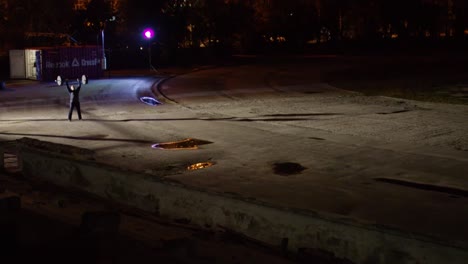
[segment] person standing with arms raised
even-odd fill
[[[81,81],[82,80],[78,79],[77,80],[79,83],[78,88],[73,85],[69,85],[68,80],[66,82],[67,89],[70,95],[70,106],[69,110],[68,119],[70,122],[72,119],[72,114],[75,107],[76,107],[77,112],[79,120],[81,120],[82,119],[80,106],[79,95],[81,87]]]

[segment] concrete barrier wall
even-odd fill
[[[0,172],[6,172],[6,167],[5,160],[7,156],[6,155],[8,154],[17,156],[18,154],[18,146],[17,142],[13,141],[2,141],[4,142],[0,142]],[[20,159],[18,159],[17,163],[18,170],[20,170],[22,165]]]
[[[297,251],[301,249],[319,249],[332,253],[335,257],[349,260],[355,263],[400,263],[425,263],[429,264],[452,263],[468,263],[468,247],[464,244],[437,240],[427,237],[404,233],[394,230],[361,224],[352,220],[316,213],[291,210],[223,194],[212,193],[168,181],[149,175],[120,170],[85,160],[75,160],[59,155],[25,147],[21,147],[19,151],[25,176],[39,177],[61,186],[77,188],[110,199],[173,219],[185,219],[196,225],[217,229],[228,229],[271,245],[286,248],[290,251]]]

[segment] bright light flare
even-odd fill
[[[151,29],[145,29],[143,32],[143,34],[146,39],[150,39],[154,37],[154,31]]]

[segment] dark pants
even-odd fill
[[[78,115],[78,118],[81,120],[82,119],[80,107],[80,102],[78,101],[74,101],[70,102],[70,107],[68,117],[69,120],[71,120],[72,116],[73,109],[76,107]]]

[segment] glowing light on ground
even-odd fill
[[[187,167],[187,170],[197,170],[202,169],[213,166],[214,165],[216,164],[212,162],[203,162],[199,163],[193,164]]]

